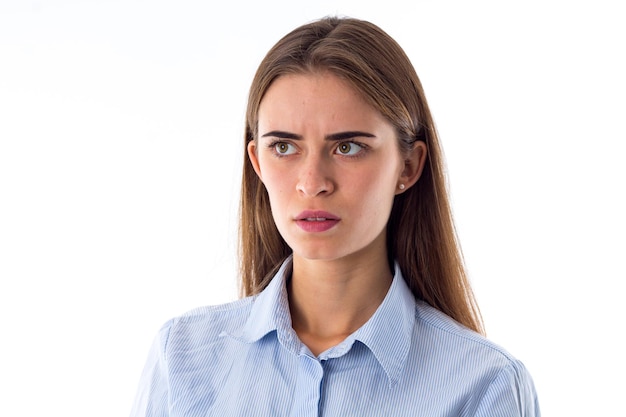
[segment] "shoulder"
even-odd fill
[[[169,320],[162,325],[151,347],[141,378],[138,391],[131,415],[136,416],[170,415],[171,402],[178,402],[179,407],[192,407],[197,401],[188,397],[180,401],[175,395],[199,391],[197,387],[202,386],[202,395],[197,396],[200,402],[208,398],[219,389],[219,384],[228,373],[230,364],[239,354],[238,350],[243,344],[233,342],[232,338],[224,336],[237,331],[243,327],[250,316],[256,297],[250,297],[222,305],[199,307]],[[185,411],[181,415],[191,415]]]
[[[172,318],[163,324],[160,330],[161,347],[162,351],[175,351],[188,350],[201,345],[212,344],[226,334],[237,333],[244,326],[248,319],[256,298],[254,296],[223,304],[198,307],[188,311],[182,315]]]
[[[487,357],[491,360],[497,359],[503,363],[512,363],[518,361],[506,349],[472,330],[460,324],[445,314],[422,301],[417,301],[415,310],[416,318],[416,330],[422,337],[422,341],[430,339],[435,339],[440,347],[443,346],[452,351],[457,350],[467,350],[471,352],[475,352],[480,356]]]
[[[416,301],[416,322],[414,336],[414,344],[419,352],[419,359],[426,364],[425,374],[431,374],[440,384],[445,383],[451,386],[450,391],[464,392],[467,396],[466,410],[474,410],[470,415],[516,415],[540,416],[535,388],[532,378],[524,364],[503,347],[481,335],[461,325],[443,313],[421,301]],[[447,376],[443,383],[442,374]],[[489,414],[498,409],[495,414]]]
[[[253,296],[218,305],[213,305],[198,307],[188,311],[181,315],[170,320],[166,324],[173,326],[182,326],[189,325],[193,326],[205,323],[209,321],[214,324],[220,324],[228,326],[228,324],[234,324],[248,314],[257,297]]]

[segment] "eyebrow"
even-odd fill
[[[325,140],[332,141],[338,141],[350,139],[357,137],[373,138],[377,137],[375,135],[370,133],[359,131],[347,131],[330,134],[325,136]],[[304,138],[300,135],[284,131],[279,131],[271,131],[262,135],[262,137],[274,137],[284,139],[301,140]]]

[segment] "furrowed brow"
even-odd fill
[[[352,139],[358,137],[373,138],[377,137],[375,135],[370,133],[359,131],[348,131],[344,132],[340,132],[327,135],[325,139],[329,141],[336,141],[347,140]],[[277,131],[271,131],[264,134],[260,137],[273,137],[281,139],[301,140],[302,136],[294,133],[283,131]]]
[[[359,131],[348,131],[344,132],[340,132],[332,134],[326,136],[326,140],[333,141],[338,141],[352,139],[358,137],[373,138],[377,137],[375,135],[370,133]]]
[[[301,137],[303,136],[292,133],[284,131],[271,131],[262,135],[262,137],[275,137],[281,139],[286,139],[299,140],[303,138]]]

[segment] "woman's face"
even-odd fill
[[[260,105],[258,120],[258,139],[249,143],[248,152],[254,168],[267,190],[274,220],[281,235],[293,251],[295,257],[320,260],[331,260],[354,256],[371,256],[386,251],[385,232],[395,194],[401,191],[399,186],[405,179],[405,191],[411,184],[411,179],[407,177],[405,158],[401,155],[394,128],[381,114],[365,102],[351,86],[337,76],[327,73],[284,75],[275,80],[266,93]]]

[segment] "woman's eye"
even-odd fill
[[[295,149],[294,146],[288,143],[284,142],[278,142],[274,144],[273,145],[274,151],[279,155],[288,155],[294,153]]]
[[[363,148],[359,145],[355,143],[351,142],[345,142],[340,144],[339,144],[337,148],[337,152],[342,155],[351,156],[358,154]]]

